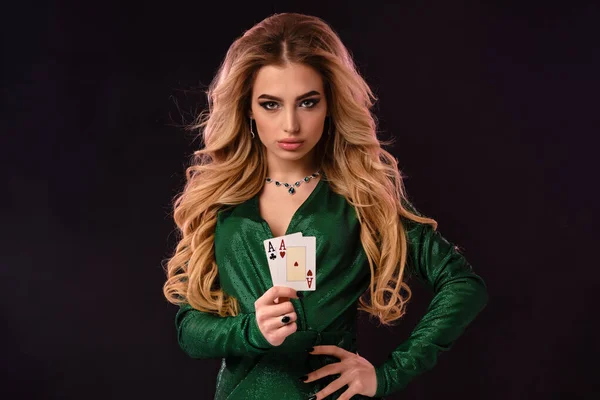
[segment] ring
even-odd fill
[[[290,321],[290,317],[286,315],[286,316],[283,317],[281,321],[282,321],[282,323],[286,324]]]

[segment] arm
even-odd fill
[[[409,247],[408,261],[416,277],[435,293],[426,313],[415,328],[409,338],[398,346],[383,364],[375,368],[377,380],[377,389],[375,397],[385,396],[405,388],[412,379],[422,373],[433,368],[437,361],[437,357],[440,352],[449,350],[467,326],[487,304],[488,298],[487,290],[483,279],[474,273],[471,266],[462,254],[456,251],[453,245],[445,239],[429,225],[418,224],[408,231]]]
[[[217,315],[197,310],[185,302],[180,308],[176,315],[175,322],[177,333],[178,342],[181,348],[192,358],[222,358],[230,356],[245,356],[265,353],[273,347],[263,336],[257,324],[255,312],[247,313],[241,313],[236,316],[221,317]]]

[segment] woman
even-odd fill
[[[414,377],[433,367],[440,351],[447,350],[488,302],[485,284],[455,247],[437,232],[437,222],[420,214],[407,199],[397,162],[376,137],[376,122],[370,111],[375,98],[338,36],[322,19],[306,15],[289,13],[272,15],[249,30],[232,44],[208,91],[209,107],[191,127],[202,132],[205,146],[188,169],[184,192],[175,200],[174,219],[182,235],[168,266],[164,294],[169,301],[181,306],[175,318],[179,345],[192,358],[222,358],[215,399],[339,399],[381,397],[402,390]],[[436,293],[429,308],[409,339],[398,346],[383,364],[376,367],[356,353],[356,324],[358,309],[377,317],[382,324],[389,325],[403,317],[412,292],[405,281],[412,274]],[[299,232],[316,238],[316,291],[297,292],[286,286],[273,286],[263,245],[265,239]]]

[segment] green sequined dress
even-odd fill
[[[194,309],[188,304],[181,305],[175,319],[179,346],[192,358],[219,358],[223,360],[217,377],[215,400],[306,399],[340,376],[333,375],[308,383],[300,382],[299,377],[339,359],[326,355],[310,355],[304,350],[315,345],[335,345],[356,353],[356,329],[358,299],[368,289],[370,274],[369,265],[359,237],[360,227],[354,208],[344,198],[331,190],[324,174],[313,191],[292,217],[285,234],[300,232],[305,236],[316,236],[316,267],[317,291],[304,291],[304,299],[290,299],[298,316],[298,330],[286,338],[281,346],[272,346],[261,333],[256,322],[254,302],[273,286],[262,241],[273,237],[269,225],[259,214],[258,195],[244,203],[219,211],[215,234],[215,254],[222,289],[239,300],[240,315],[224,318]],[[426,312],[408,339],[397,347],[381,365],[376,365],[377,391],[373,398],[379,398],[402,390],[414,377],[434,367],[439,352],[448,350],[468,325],[487,304],[488,296],[485,284],[455,247],[429,225],[403,221],[408,232],[409,248],[407,270],[433,292],[434,296]],[[335,400],[346,390],[345,386],[326,398]],[[355,395],[351,399],[365,399],[370,397]],[[411,204],[406,205],[418,213]]]

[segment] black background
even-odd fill
[[[176,308],[162,297],[163,263],[176,244],[170,202],[183,186],[185,165],[200,142],[181,127],[206,105],[204,91],[233,39],[273,12],[295,11],[321,16],[338,32],[379,99],[375,109],[382,139],[396,138],[391,152],[398,158],[409,196],[421,211],[439,221],[438,231],[459,247],[487,284],[491,302],[449,352],[441,355],[436,366],[389,399],[431,399],[444,397],[468,399],[573,399],[591,396],[598,390],[597,287],[597,170],[600,10],[594,2],[532,3],[525,2],[403,1],[401,6],[380,2],[299,2],[156,2],[50,2],[7,6],[3,13],[2,138],[4,181],[3,209],[2,316],[5,349],[1,358],[2,390],[11,398],[79,399],[212,398],[220,360],[192,360],[178,348],[174,323]],[[432,294],[414,284],[413,299],[403,324],[393,329],[377,328],[361,315],[358,352],[377,366],[408,335],[426,309]]]

